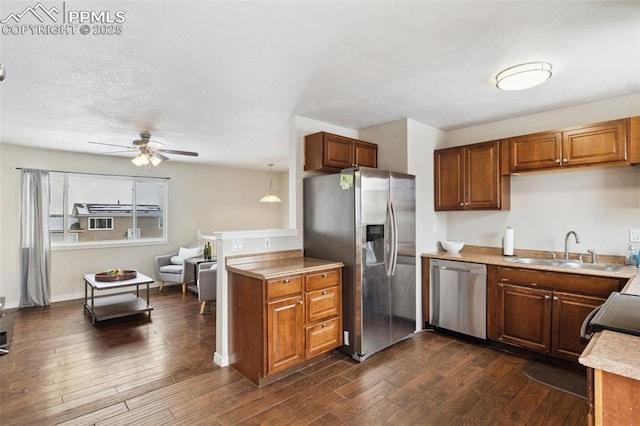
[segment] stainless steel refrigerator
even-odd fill
[[[415,229],[415,176],[376,169],[359,167],[345,170],[336,174],[309,177],[304,179],[304,244],[305,256],[342,261],[345,265],[343,276],[343,326],[344,344],[341,349],[360,362],[374,353],[414,334],[416,328]]]

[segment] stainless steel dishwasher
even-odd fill
[[[466,262],[432,259],[430,263],[431,274],[430,285],[430,324],[437,327],[486,340],[486,265]]]

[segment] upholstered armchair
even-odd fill
[[[182,247],[177,251],[171,254],[156,256],[154,260],[156,281],[160,281],[159,291],[163,290],[165,284],[182,284],[182,293],[186,293],[186,288],[187,282],[193,280],[193,267],[185,263],[185,259],[195,257],[202,257],[204,248],[202,245],[192,246]]]
[[[206,303],[208,301],[212,301],[216,300],[217,290],[217,262],[205,262],[198,265],[198,275],[197,279],[198,295],[198,299],[200,303],[200,315],[204,314]]]

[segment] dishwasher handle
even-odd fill
[[[470,273],[471,271],[470,269],[458,268],[447,266],[434,266],[435,269],[444,270],[449,270],[453,271],[466,273]]]

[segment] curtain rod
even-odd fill
[[[53,170],[37,169],[24,167],[17,167],[14,169],[19,170],[27,169],[36,170],[41,170],[56,173],[79,174],[85,175],[102,176],[110,176],[135,178],[150,179],[162,179],[169,180],[172,178],[166,177],[158,177],[142,176],[122,175],[102,173],[82,172],[65,171],[59,170]]]

